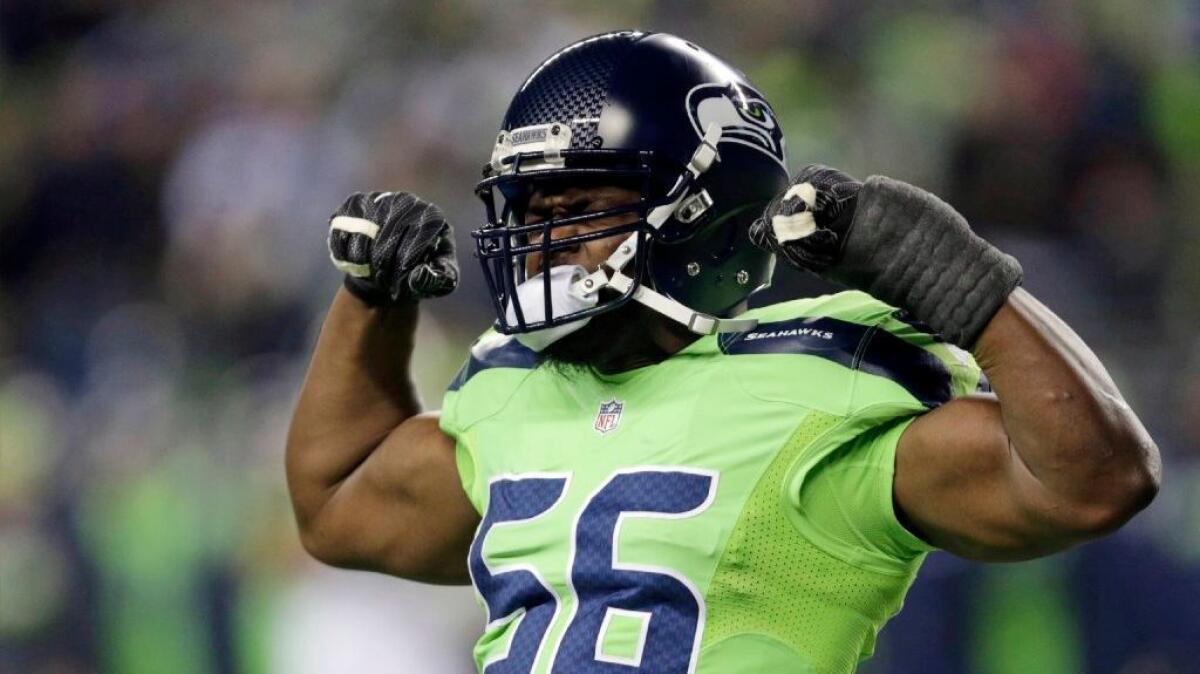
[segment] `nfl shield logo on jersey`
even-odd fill
[[[623,409],[623,402],[614,399],[607,402],[601,402],[594,424],[594,430],[601,434],[605,434],[616,429],[620,422]]]

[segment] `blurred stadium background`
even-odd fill
[[[412,189],[446,208],[464,250],[482,213],[471,191],[509,96],[541,58],[574,39],[620,26],[680,33],[740,65],[773,102],[786,129],[793,169],[815,160],[862,174],[887,173],[933,189],[961,209],[981,232],[1024,261],[1028,287],[1074,326],[1101,356],[1164,450],[1165,488],[1151,508],[1114,537],[1040,562],[985,567],[933,553],[901,613],[885,631],[867,673],[1200,673],[1200,118],[1200,1],[1052,0],[893,3],[624,0],[549,3],[205,0],[1,0],[0,5],[0,672],[40,674],[374,673],[468,671],[471,644],[484,619],[468,588],[438,588],[319,567],[299,550],[281,467],[285,428],[315,330],[338,283],[322,243],[328,215],[351,190]],[[431,407],[490,314],[477,269],[466,253],[461,291],[425,307],[415,373]],[[782,271],[768,299],[826,290],[817,281]]]

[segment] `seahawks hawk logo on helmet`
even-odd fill
[[[773,111],[757,92],[743,85],[710,83],[696,86],[689,91],[686,102],[690,119],[697,134],[702,137],[709,124],[715,123],[721,126],[723,133],[720,143],[733,142],[748,146],[765,153],[786,169],[782,131]]]

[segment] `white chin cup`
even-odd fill
[[[584,294],[575,287],[577,281],[588,275],[587,269],[579,265],[558,265],[550,269],[550,291],[552,308],[555,316],[562,316],[594,307],[598,304],[598,293],[594,291]],[[516,287],[516,293],[526,324],[545,320],[545,295],[543,275],[539,274],[528,279]],[[539,352],[558,340],[584,327],[591,318],[585,318],[553,327],[517,334],[516,338],[520,343],[533,350]],[[518,323],[513,303],[510,299],[506,313],[507,322],[511,325]]]

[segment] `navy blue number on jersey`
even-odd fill
[[[473,582],[487,605],[489,625],[498,620],[521,620],[505,658],[486,664],[484,674],[523,674],[531,670],[557,606],[556,598],[545,583],[529,569],[515,569],[493,574],[484,561],[482,554],[483,543],[492,527],[499,523],[530,520],[549,511],[562,495],[567,479],[555,477],[528,477],[517,479],[502,479],[491,483],[487,513],[482,521],[469,553],[469,567]]]
[[[585,504],[576,521],[570,580],[577,599],[572,618],[554,654],[552,672],[578,674],[660,674],[688,672],[694,663],[704,609],[700,593],[683,575],[668,568],[618,562],[615,551],[623,517],[678,519],[697,515],[710,505],[716,489],[716,473],[675,468],[617,472]],[[483,543],[492,526],[499,523],[532,519],[549,511],[561,497],[567,481],[565,477],[530,477],[497,480],[491,484],[488,509],[471,548],[469,563],[474,583],[487,604],[490,622],[521,620],[504,658],[485,663],[484,674],[530,672],[558,605],[556,597],[530,567],[492,573],[482,558]],[[599,646],[607,618],[613,612],[642,619],[641,640],[632,656],[621,657],[605,656]]]
[[[614,553],[621,519],[625,516],[678,518],[696,514],[710,504],[716,481],[712,474],[671,470],[644,470],[614,475],[587,503],[578,521],[575,537],[576,554],[570,577],[578,598],[578,607],[559,647],[553,669],[554,673],[666,673],[689,672],[704,603],[698,591],[681,575],[666,569],[618,563]],[[642,614],[647,623],[637,657],[628,662],[623,659],[600,660],[598,645],[606,614],[612,609]]]

